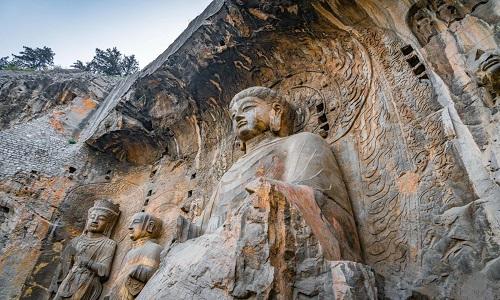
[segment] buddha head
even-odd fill
[[[268,131],[269,131],[280,137],[286,136],[292,133],[294,118],[293,110],[290,104],[275,91],[269,88],[256,86],[248,88],[240,92],[234,96],[230,104],[230,112],[234,130],[239,139],[243,143]]]
[[[455,20],[457,20],[463,18],[460,11],[459,10],[460,6],[459,8],[457,1],[451,0],[431,0],[432,4],[436,12],[437,17],[448,24]]]
[[[424,45],[428,43],[432,37],[438,33],[436,25],[431,13],[426,7],[415,6],[411,9],[410,16],[408,21],[413,32],[418,39],[421,45]]]
[[[114,225],[120,213],[119,209],[119,205],[114,204],[107,200],[97,200],[94,204],[94,206],[89,209],[87,221],[85,229],[86,232],[97,233],[109,236]]]
[[[129,226],[129,236],[132,241],[135,241],[139,239],[146,238],[154,239],[159,237],[161,233],[162,224],[161,220],[147,213],[144,212],[140,212],[133,215],[131,222]]]

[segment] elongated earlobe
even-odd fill
[[[279,134],[281,129],[282,113],[282,109],[281,104],[277,103],[273,103],[272,108],[270,112],[270,130],[276,134]]]
[[[155,224],[154,221],[149,221],[147,227],[147,229],[146,229],[148,233],[152,234],[153,233]]]

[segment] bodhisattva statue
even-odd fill
[[[156,243],[155,239],[161,235],[162,221],[147,213],[142,212],[134,215],[129,226],[130,238],[133,242],[132,248],[126,255],[124,264],[109,294],[104,299],[117,300],[134,299],[140,292],[146,283],[158,268],[160,261],[160,254],[163,249],[163,247]]]
[[[116,247],[116,242],[109,238],[113,227],[120,213],[119,206],[112,203],[106,200],[98,200],[88,212],[88,217],[84,232],[79,236],[72,240],[63,252],[61,259],[61,265],[56,279],[57,286],[55,282],[50,290],[55,291],[58,284],[57,292],[54,299],[77,299],[94,300],[98,299],[102,291],[102,282],[108,278],[110,271]]]
[[[292,135],[293,131],[295,111],[276,91],[263,87],[251,87],[235,95],[230,104],[230,112],[234,128],[245,153],[223,176],[205,211],[201,228],[202,233],[212,233],[223,224],[229,215],[240,207],[250,194],[258,192],[263,186],[272,186],[273,190],[281,194],[298,208],[306,222],[320,243],[326,260],[339,260],[360,261],[360,247],[356,227],[350,202],[338,165],[328,144],[318,135],[305,132]]]

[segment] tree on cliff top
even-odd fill
[[[4,57],[0,57],[0,70],[4,69],[5,68],[6,68],[9,63],[8,60],[8,56]]]
[[[134,55],[127,56],[122,54],[116,47],[103,50],[96,48],[96,53],[94,57],[91,62],[84,63],[78,59],[72,66],[73,68],[85,71],[91,71],[97,73],[108,75],[122,76],[126,76],[138,71],[138,63]]]
[[[40,70],[46,69],[50,66],[53,66],[55,53],[48,47],[38,48],[34,48],[23,46],[24,50],[19,53],[19,55],[12,54],[13,58],[12,63],[13,64],[21,68],[27,69]]]

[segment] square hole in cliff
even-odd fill
[[[402,46],[401,51],[405,56],[410,54],[413,50],[413,49],[411,45],[407,45],[403,47]]]

